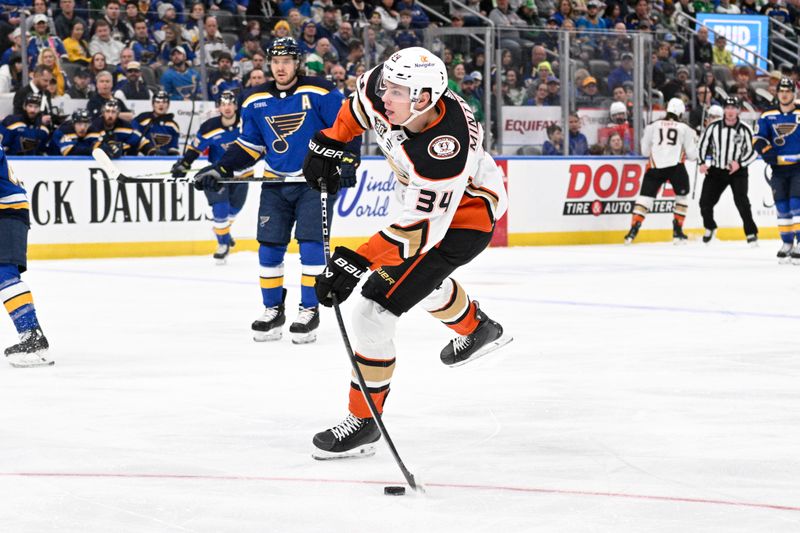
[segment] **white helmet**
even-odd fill
[[[627,114],[627,106],[622,102],[616,101],[611,104],[610,109],[610,115],[612,116],[618,114]]]
[[[672,113],[678,117],[682,117],[685,112],[685,105],[681,99],[677,98],[673,98],[669,100],[666,109],[667,113]]]
[[[410,106],[411,116],[401,125],[405,125],[416,117],[432,108],[437,102],[447,89],[448,77],[446,66],[442,60],[427,49],[420,47],[410,47],[397,52],[384,62],[382,74],[384,79],[410,89]],[[414,106],[418,101],[424,89],[429,89],[431,93],[431,102],[427,107],[421,110],[415,110]]]
[[[717,105],[713,105],[711,106],[710,106],[707,112],[708,117],[712,117],[719,118],[723,117],[724,113],[724,112],[721,106]]]

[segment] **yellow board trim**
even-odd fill
[[[509,234],[508,241],[508,246],[542,246],[565,245],[602,244],[622,244],[627,230],[612,231],[560,232],[526,233]],[[634,243],[647,242],[667,242],[672,240],[672,229],[654,229],[650,230],[642,229],[638,235]],[[716,237],[722,240],[744,240],[745,236],[742,228],[718,228]],[[759,239],[779,239],[779,233],[776,227],[759,228]],[[684,229],[688,236],[699,238],[703,233],[704,229]]]

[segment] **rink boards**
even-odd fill
[[[214,248],[209,209],[203,193],[183,184],[119,184],[107,181],[91,158],[39,158],[10,158],[13,171],[26,187],[31,205],[30,257],[36,259],[152,256],[209,254]],[[508,214],[498,225],[493,243],[498,246],[609,243],[619,243],[629,225],[633,203],[639,191],[646,161],[640,158],[505,158],[497,158],[507,177],[510,201]],[[337,243],[355,246],[394,220],[398,212],[393,173],[383,158],[365,158],[359,170],[358,187],[344,191],[335,204],[332,234]],[[762,161],[751,164],[749,197],[762,238],[777,237],[775,212]],[[673,194],[668,185],[659,195],[652,214],[648,216],[638,241],[670,240]],[[251,184],[248,199],[232,229],[239,250],[256,250],[259,184]],[[721,238],[744,239],[741,223],[730,193],[726,190],[715,211]],[[174,159],[137,157],[119,160],[119,167],[129,175],[167,171]],[[700,175],[685,227],[700,232],[702,227],[698,204],[702,179]],[[689,178],[694,178],[694,164],[688,163]]]

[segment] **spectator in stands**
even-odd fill
[[[542,150],[542,154],[548,156],[559,156],[563,155],[563,132],[561,127],[556,124],[550,124],[546,130],[548,140],[543,143]]]
[[[88,99],[90,95],[90,87],[91,77],[89,73],[86,69],[80,69],[73,74],[71,85],[67,91],[66,96],[73,99]]]
[[[699,85],[696,90],[696,101],[689,114],[688,124],[694,129],[700,128],[703,122],[703,117],[705,113],[710,106],[718,103],[713,98],[713,94],[710,88],[704,85]]]
[[[548,100],[549,93],[547,84],[540,84],[534,89],[533,96],[526,101],[524,105],[536,106],[540,107],[549,105]]]
[[[175,48],[179,47],[183,49],[189,62],[195,61],[195,55],[190,44],[185,42],[182,37],[180,29],[176,24],[164,26],[164,39],[160,46],[159,57],[161,64],[166,65],[170,62],[172,52]]]
[[[619,61],[623,53],[632,53],[632,41],[631,36],[627,33],[627,29],[624,23],[617,23],[614,28],[613,37],[606,38],[603,42],[601,54],[602,58],[609,62],[614,62]]]
[[[485,52],[483,47],[477,47],[472,50],[471,61],[465,65],[466,69],[471,72],[475,71],[479,71],[483,72],[485,63]]]
[[[350,48],[346,60],[342,62],[349,76],[355,76],[355,71],[356,69],[363,59],[364,55],[364,46],[361,40],[357,39],[353,39],[350,44]]]
[[[217,67],[220,54],[224,53],[230,55],[231,51],[226,44],[224,39],[218,29],[217,20],[213,15],[206,18],[204,26],[205,33],[204,37],[205,41],[204,47],[205,55],[205,64],[212,67]]]
[[[142,64],[156,68],[160,66],[158,45],[150,36],[146,20],[140,19],[134,23],[134,39],[128,43],[134,54],[134,59]]]
[[[653,75],[652,73],[653,84],[656,88],[660,89],[670,80],[674,79],[677,73],[677,65],[671,54],[671,46],[669,42],[663,41],[659,44],[656,54],[656,60],[653,66]]]
[[[341,60],[346,57],[349,51],[349,43],[353,36],[353,31],[352,26],[348,21],[343,21],[340,25],[338,31],[334,34],[331,42],[336,51],[337,57]]]
[[[0,67],[0,93],[5,94],[17,92],[22,87],[22,57],[17,53],[11,55],[8,62]]]
[[[92,86],[92,90],[94,90],[96,77],[100,72],[107,71],[108,67],[106,60],[105,55],[101,53],[96,53],[92,55],[90,63],[88,66],[88,72],[90,73],[91,79],[90,85]]]
[[[101,19],[95,22],[95,33],[89,44],[90,53],[94,55],[102,52],[108,64],[115,65],[119,64],[121,51],[125,47],[123,43],[111,37],[111,29],[109,24],[105,19]]]
[[[635,4],[634,12],[627,15],[625,18],[626,29],[633,31],[646,31],[655,29],[654,26],[654,21],[651,12],[649,0],[637,0]]]
[[[623,137],[618,131],[614,131],[609,136],[602,155],[619,156],[624,156],[635,155],[630,150],[626,149]]]
[[[694,46],[694,59],[696,64],[712,64],[713,60],[713,51],[712,46],[709,41],[709,29],[705,26],[700,26],[697,30],[695,37],[693,38]],[[690,47],[688,43],[685,47],[683,55],[680,62],[687,65],[690,64]]]
[[[248,73],[245,85],[246,88],[251,88],[266,83],[267,79],[264,70],[260,68],[254,68]]]
[[[311,4],[306,0],[283,0],[278,3],[278,10],[281,15],[287,17],[291,9],[296,9],[305,17],[311,18]]]
[[[614,28],[619,23],[624,23],[624,13],[623,15],[621,4],[615,0],[612,0],[607,3],[602,17],[605,22],[607,28]],[[690,0],[683,0],[687,2]]]
[[[221,93],[227,90],[231,91],[237,96],[242,93],[243,87],[242,82],[238,79],[233,71],[233,61],[230,53],[222,52],[218,58],[218,70],[209,74],[209,82],[208,93],[210,99],[216,101]]]
[[[755,15],[760,14],[760,8],[758,0],[740,0],[741,8],[741,13],[748,15]]]
[[[696,13],[714,13],[714,6],[710,0],[694,0],[694,6]]]
[[[317,40],[314,51],[307,55],[305,61],[306,69],[311,70],[317,75],[324,75],[325,70],[324,67],[324,59],[325,55],[330,53],[332,48],[329,39],[323,37]]]
[[[114,68],[113,72],[114,86],[127,79],[127,70],[130,63],[135,61],[135,57],[132,48],[124,48],[120,55],[120,63]]]
[[[91,34],[96,35],[99,21],[104,21],[108,24],[110,38],[124,44],[130,40],[130,36],[127,26],[121,17],[121,8],[118,0],[108,0],[106,4],[103,17],[96,22]]]
[[[508,95],[515,106],[522,105],[526,97],[526,92],[519,82],[519,77],[517,71],[513,69],[505,70],[504,76],[504,80],[509,86]],[[547,84],[539,84],[543,86]]]
[[[367,35],[367,42],[365,48],[365,56],[364,60],[371,65],[377,65],[383,61],[382,57],[387,49],[385,42],[381,42],[377,37],[377,34],[374,29],[370,28],[366,29]]]
[[[338,9],[332,5],[324,7],[321,21],[317,23],[317,38],[325,38],[332,40],[334,35],[338,30],[339,26],[337,18]],[[383,0],[384,2],[389,1],[393,2],[393,0]],[[382,8],[378,7],[379,11]],[[385,16],[383,20],[387,19]],[[399,20],[399,14],[398,16],[398,22]]]
[[[298,42],[298,46],[302,54],[305,55],[311,53],[315,50],[317,38],[316,36],[317,30],[316,24],[312,20],[308,20],[303,23],[301,37]]]
[[[736,86],[735,93],[737,97],[742,104],[749,104],[754,107],[756,107],[751,94],[748,86],[740,84]]]
[[[453,65],[450,69],[449,77],[448,82],[448,88],[459,94],[461,89],[461,84],[466,74],[465,67],[463,63],[458,63]]]
[[[2,140],[2,145],[8,156],[32,156],[45,154],[50,135],[49,128],[52,124],[47,116],[47,124],[41,110],[41,95],[30,93],[24,99],[21,113],[6,116],[0,125],[0,136]]]
[[[606,146],[611,135],[616,132],[620,134],[622,138],[627,151],[631,151],[635,145],[634,142],[634,133],[629,121],[627,106],[620,102],[612,102],[609,108],[610,120],[607,126],[598,130],[598,141],[602,146]]]
[[[279,20],[274,26],[271,33],[273,37],[263,42],[259,39],[260,45],[264,49],[268,49],[273,40],[279,39],[285,37],[292,37],[292,27],[288,22],[284,20]]]
[[[286,20],[290,27],[290,36],[297,41],[300,37],[302,25],[305,19],[298,9],[292,8],[287,15]]]
[[[481,123],[484,119],[483,105],[481,101],[475,93],[475,84],[476,80],[470,74],[466,74],[462,80],[460,93],[465,102],[469,105],[476,119]]]
[[[367,3],[363,0],[350,0],[343,3],[341,10],[342,19],[350,22],[353,27],[354,31],[360,34],[364,27],[368,25],[371,16],[374,9],[372,5]],[[427,23],[426,25],[421,27],[427,27]]]
[[[142,78],[141,71],[141,64],[136,61],[130,61],[125,70],[125,79],[118,83],[113,94],[114,98],[124,103],[126,107],[130,107],[129,100],[151,100],[152,93]]]
[[[61,96],[65,94],[67,87],[67,81],[60,66],[60,62],[58,57],[52,49],[46,48],[41,51],[39,59],[39,63],[50,69],[53,74],[53,78],[56,82],[56,96]]]
[[[49,84],[53,77],[52,71],[43,65],[38,65],[32,70],[30,83],[24,86],[14,94],[13,103],[13,112],[21,115],[24,111],[23,103],[29,94],[41,95],[41,108],[44,114],[45,121],[49,123],[52,107],[52,99],[48,91]]]
[[[598,82],[594,76],[588,76],[583,81],[581,85],[580,91],[576,99],[576,104],[580,107],[603,107],[603,102],[605,101],[605,97],[599,94]]]
[[[416,46],[421,46],[422,40],[422,36],[420,32],[411,28],[412,16],[411,11],[407,10],[403,10],[400,14],[400,22],[394,36],[394,42],[398,49],[403,49]]]
[[[542,27],[542,21],[539,16],[538,9],[534,0],[522,0],[516,12],[519,17],[530,27]]]
[[[190,42],[199,42],[199,27],[203,24],[206,17],[206,7],[202,1],[197,1],[191,5],[189,16],[188,16],[184,25],[184,29]],[[260,23],[256,20],[252,20],[248,22],[248,28],[253,21],[258,25],[259,29],[258,33],[260,36]]]
[[[722,35],[717,35],[713,47],[713,65],[721,65],[733,70],[734,64],[731,52],[726,49],[727,41],[726,37]]]
[[[530,85],[537,86],[540,84],[546,84],[550,76],[554,76],[554,72],[551,65],[549,61],[543,61],[538,64],[536,68],[536,72],[537,78],[532,81]]]
[[[33,20],[33,27],[28,41],[27,54],[32,66],[35,66],[39,53],[46,48],[50,48],[54,50],[58,56],[62,56],[66,57],[66,51],[60,38],[50,34],[48,19],[47,15],[41,14],[37,14],[30,18]]]
[[[720,0],[719,4],[716,8],[716,13],[727,14],[740,14],[741,12],[740,8],[734,3],[731,3],[730,0]]]
[[[135,36],[135,24],[137,20],[145,17],[140,17],[138,6],[135,2],[130,1],[125,4],[124,12],[121,18],[123,23],[127,29],[128,33],[131,37]]]
[[[89,45],[83,38],[85,31],[84,21],[76,20],[72,27],[71,33],[63,42],[67,55],[67,60],[72,63],[77,63],[83,65],[88,65],[91,60],[90,58]]]
[[[577,28],[583,30],[580,34],[585,41],[586,45],[590,46],[599,52],[600,42],[603,36],[596,32],[605,31],[608,27],[605,19],[601,18],[599,9],[600,5],[598,0],[589,0],[586,5],[587,11],[585,16],[579,18],[576,23]]]
[[[778,0],[767,0],[767,3],[763,5],[760,11],[761,14],[775,19],[784,24],[791,25],[792,22],[790,13],[786,6],[782,5]]]
[[[124,120],[129,121],[133,119],[133,114],[124,103],[116,100],[113,95],[113,78],[110,72],[104,71],[97,74],[95,81],[96,91],[90,94],[89,100],[87,103],[87,109],[93,118],[100,115],[105,104],[110,101],[114,101],[118,103],[118,108],[119,116]]]
[[[609,75],[607,81],[608,87],[612,89],[619,86],[623,86],[624,82],[633,80],[633,68],[634,58],[632,53],[626,53],[622,55],[620,66],[612,70]]]
[[[165,29],[169,26],[174,28],[182,38],[183,34],[181,27],[176,23],[177,15],[176,11],[172,4],[165,2],[159,4],[157,9],[159,20],[152,25],[152,29],[155,40],[162,42],[165,40]]]
[[[346,71],[342,65],[336,63],[331,69],[330,73],[331,81],[342,94],[345,94],[346,90],[346,86],[345,84],[347,77]]]
[[[81,40],[85,39],[85,31],[88,26],[85,20],[75,14],[75,0],[59,0],[60,13],[54,18],[55,31],[56,35],[63,40],[73,36],[74,24],[78,22],[82,23],[82,28],[84,32],[80,37]]]
[[[252,70],[258,68],[266,71],[265,67],[266,63],[266,54],[260,50],[256,50],[250,58],[243,58],[239,63],[239,70],[243,76]]]
[[[167,92],[172,100],[190,100],[196,97],[198,89],[199,75],[195,70],[189,67],[187,60],[187,55],[185,50],[182,46],[178,46],[172,49],[170,56],[171,60],[171,65],[163,74],[161,78],[161,84]]]
[[[409,10],[412,14],[412,18],[411,27],[415,29],[423,29],[428,27],[430,23],[427,13],[418,5],[417,5],[415,0],[401,0],[396,4],[396,8],[400,13],[404,10]]]
[[[11,46],[2,52],[2,56],[0,56],[0,65],[7,64],[11,55],[15,53],[21,55],[21,45],[22,47],[21,31],[18,27],[14,31],[9,34],[8,38],[11,42]]]
[[[496,0],[496,7],[490,11],[489,17],[495,25],[503,27],[525,27],[526,23],[509,7],[509,0]],[[520,52],[522,48],[532,46],[532,42],[521,38],[520,31],[504,29],[500,32],[500,47],[511,50],[516,58],[520,58]],[[562,3],[569,3],[569,0],[562,0]]]
[[[27,33],[32,31],[33,22],[32,18],[38,14],[44,15],[47,19],[49,35],[56,35],[56,30],[54,20],[49,12],[48,6],[45,0],[33,0],[30,11],[26,20],[26,24],[25,29]]]
[[[569,155],[583,156],[588,154],[589,148],[588,141],[585,135],[581,133],[581,118],[575,113],[570,113],[568,127],[569,149]]]
[[[395,8],[396,0],[380,0],[380,2],[376,7],[374,12],[380,13],[381,19],[381,24],[383,29],[388,32],[394,32],[399,24],[399,11]],[[451,6],[451,15],[463,15],[462,13],[453,11]]]
[[[538,15],[543,21],[553,16],[556,10],[556,6],[554,0],[535,0]],[[482,13],[485,17],[487,15],[486,10],[476,9]],[[482,25],[480,24],[474,24],[477,25]]]
[[[671,98],[675,97],[677,93],[688,93],[689,91],[688,83],[689,77],[689,70],[687,66],[682,65],[677,67],[676,71],[676,75],[674,78],[670,79],[663,85],[659,88],[663,93],[665,101],[669,101]]]
[[[559,106],[561,101],[561,93],[560,80],[555,76],[549,76],[547,80],[547,86],[548,94],[547,101],[546,105],[555,106]]]
[[[575,20],[575,15],[573,9],[572,2],[569,0],[559,0],[558,4],[558,8],[557,12],[552,15],[552,18],[555,19],[558,26],[562,27],[565,19],[571,19]]]

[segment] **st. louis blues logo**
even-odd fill
[[[40,141],[35,138],[21,137],[20,142],[21,152],[29,152],[34,151],[39,147]]]
[[[269,117],[265,117],[268,124],[277,138],[272,143],[272,149],[277,153],[284,153],[288,150],[289,146],[285,138],[297,131],[302,125],[306,116],[306,112],[301,112]]]
[[[156,146],[156,147],[160,148],[169,144],[172,139],[172,135],[161,133],[155,133],[150,136],[152,141]]]
[[[778,124],[773,124],[773,128],[776,134],[774,141],[775,145],[779,146],[783,146],[785,143],[785,137],[789,136],[796,130],[798,125],[795,123],[776,123]]]

